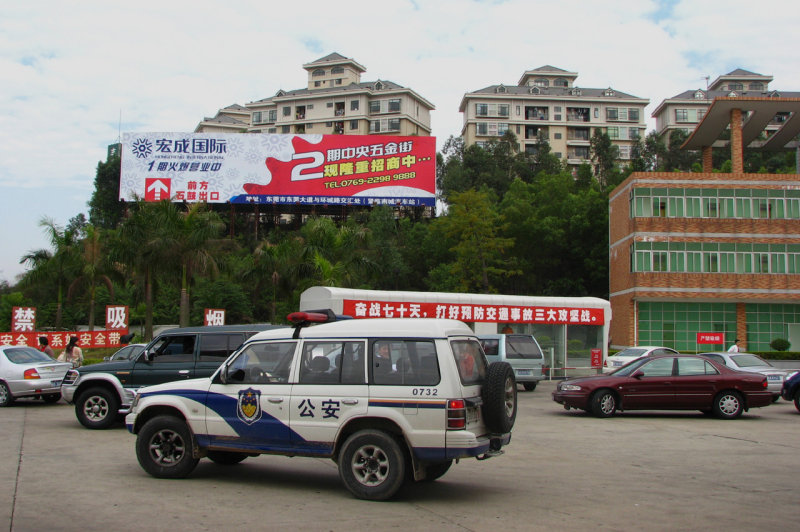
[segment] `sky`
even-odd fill
[[[648,132],[656,127],[650,115],[661,101],[739,68],[774,77],[770,89],[800,91],[798,8],[796,0],[774,0],[765,5],[749,0],[623,0],[554,2],[550,0],[350,0],[277,3],[260,0],[141,0],[134,2],[39,0],[0,0],[0,246],[0,279],[14,284],[27,267],[19,262],[26,253],[50,247],[40,222],[46,216],[62,227],[79,212],[87,215],[98,163],[106,159],[107,145],[117,142],[121,132],[191,132],[204,117],[213,117],[220,108],[271,97],[278,91],[305,88],[308,76],[302,65],[336,52],[367,67],[361,81],[388,80],[412,89],[437,107],[430,116],[439,149],[450,135],[459,136],[464,119],[458,109],[464,94],[497,84],[515,85],[525,71],[549,64],[578,74],[577,87],[615,89],[647,100]]]

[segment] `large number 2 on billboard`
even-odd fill
[[[323,178],[324,175],[322,171],[302,174],[301,171],[311,168],[318,168],[322,166],[324,162],[324,155],[320,152],[310,152],[306,153],[299,153],[293,154],[292,160],[312,158],[314,160],[312,161],[304,163],[299,163],[292,168],[291,177],[291,181],[296,181]]]

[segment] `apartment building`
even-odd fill
[[[656,121],[656,132],[667,143],[672,130],[681,130],[688,134],[693,132],[695,128],[702,120],[714,100],[723,97],[768,97],[772,98],[797,97],[799,93],[771,90],[768,85],[774,80],[772,76],[755,73],[739,68],[719,76],[704,89],[699,88],[687,90],[670,98],[663,100],[653,112],[652,116]],[[786,113],[775,115],[765,126],[763,135],[768,136],[775,132],[789,117]]]
[[[574,84],[579,74],[548,65],[524,72],[517,85],[493,85],[464,95],[459,108],[463,115],[462,137],[467,145],[482,145],[511,131],[516,135],[522,152],[535,153],[540,139],[546,139],[555,155],[564,161],[574,170],[581,164],[590,161],[590,140],[597,129],[604,130],[619,149],[619,157],[623,162],[631,158],[633,144],[646,133],[644,110],[650,101],[610,88],[584,88]]]
[[[703,173],[633,173],[609,195],[610,295],[613,317],[610,332],[612,345],[664,345],[686,351],[725,349],[738,338],[744,351],[768,351],[772,340],[786,337],[795,349],[800,348],[800,174],[755,174],[743,172],[743,148],[778,150],[797,147],[800,119],[771,124],[775,116],[798,116],[800,99],[774,96],[750,97],[735,95],[728,84],[725,97],[718,97],[705,108],[705,116],[681,148],[701,150],[703,157]],[[723,145],[731,149],[732,173],[715,173],[711,167],[711,147]],[[723,333],[724,345],[698,345],[698,333]],[[768,124],[777,126],[765,141],[760,134]]]
[[[274,96],[241,105],[236,104],[220,109],[215,117],[205,118],[196,127],[195,132],[235,132],[301,134],[410,135],[429,136],[431,132],[430,112],[435,109],[434,105],[411,89],[387,80],[361,81],[361,76],[367,69],[354,60],[334,52],[324,57],[303,65],[308,75],[307,87],[293,90],[278,90]]]

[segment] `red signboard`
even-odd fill
[[[591,352],[591,367],[595,368],[602,367],[602,350],[598,348],[592,348],[590,354]]]
[[[128,310],[128,306],[120,306],[106,305],[106,330],[128,330],[128,319],[129,315]]]
[[[724,333],[697,333],[697,344],[724,344]]]
[[[343,314],[358,318],[441,318],[454,319],[466,322],[525,323],[599,325],[604,325],[604,312],[602,308],[586,308],[474,304],[438,303],[422,303],[387,301],[345,300],[343,302]]]
[[[31,332],[35,330],[35,319],[36,309],[31,307],[12,307],[12,332],[19,333]]]
[[[225,309],[214,309],[206,308],[204,311],[204,326],[218,326],[225,325]]]

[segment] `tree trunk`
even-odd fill
[[[152,277],[151,268],[147,265],[145,275],[145,303],[146,307],[145,318],[145,339],[148,343],[153,337],[153,307],[152,284]]]
[[[189,300],[187,274],[187,269],[185,265],[182,268],[181,288],[180,297],[179,324],[180,327],[189,327]]]

